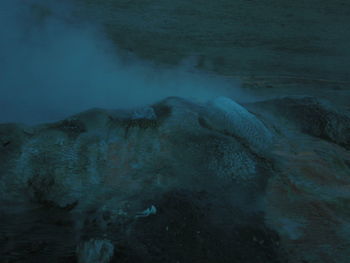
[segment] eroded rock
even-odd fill
[[[56,255],[54,262],[75,262],[76,255],[81,262],[153,262],[168,262],[174,259],[184,262],[286,262],[299,263],[305,261],[314,263],[329,259],[332,252],[337,250],[336,261],[346,263],[350,252],[343,247],[350,242],[347,233],[350,219],[345,207],[350,198],[347,189],[350,184],[350,156],[346,149],[328,141],[346,145],[346,133],[340,134],[347,126],[346,117],[312,99],[286,100],[281,99],[247,105],[249,110],[227,98],[220,98],[207,104],[199,104],[173,97],[137,111],[93,109],[70,117],[60,122],[30,127],[14,124],[0,124],[1,143],[0,148],[0,199],[1,205],[0,215],[4,222],[0,228],[7,238],[0,240],[0,251],[6,260],[20,260],[25,257],[29,262],[45,261],[49,255]],[[10,254],[21,250],[22,243],[14,241],[19,234],[27,245],[39,238],[45,241],[45,248],[29,254]],[[79,245],[77,255],[74,250],[78,240],[87,240]],[[118,252],[113,258],[113,244],[118,244]],[[143,210],[147,216],[139,216]],[[62,231],[62,235],[53,234]]]
[[[331,105],[327,102],[314,97],[298,96],[293,96],[287,97],[264,101],[254,104],[258,107],[271,112],[275,115],[283,117],[292,123],[303,132],[338,144],[349,149],[350,147],[350,117],[348,113],[339,109]]]

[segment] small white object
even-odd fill
[[[147,209],[136,215],[136,218],[143,217],[148,217],[150,215],[155,215],[157,212],[157,210],[155,206],[153,204],[151,207]]]

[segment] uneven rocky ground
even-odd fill
[[[350,215],[349,211],[350,191],[350,94],[349,63],[350,26],[349,5],[345,0],[324,1],[251,0],[219,1],[116,1],[76,0],[75,14],[79,19],[100,23],[117,47],[161,66],[176,65],[185,58],[192,68],[240,80],[244,89],[257,98],[255,102],[239,104],[228,98],[219,98],[202,104],[176,97],[168,98],[149,106],[127,110],[91,109],[55,123],[31,126],[14,123],[0,123],[0,262],[52,262],[105,263],[109,262],[232,263],[348,263],[350,256]],[[44,17],[51,13],[39,6],[39,13]]]
[[[330,104],[311,97],[288,97],[241,105],[227,98],[219,98],[202,105],[176,97],[166,99],[148,107],[127,111],[94,109],[55,123],[33,126],[14,124],[1,124],[0,172],[1,202],[0,251],[2,262],[78,262],[134,262],[291,262],[295,263],[334,262],[347,262],[350,255],[349,247],[350,155],[350,118],[348,112],[337,109]]]

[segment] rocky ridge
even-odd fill
[[[0,124],[0,193],[2,225],[0,229],[0,255],[7,262],[46,262],[81,262],[85,258],[101,258],[101,262],[293,262],[346,262],[349,257],[348,244],[349,215],[348,211],[350,174],[349,131],[349,114],[315,98],[305,97],[288,97],[241,105],[228,98],[219,98],[207,103],[199,104],[173,96],[150,106],[131,110],[113,110],[93,109],[70,117],[62,121],[32,127],[18,124]]]

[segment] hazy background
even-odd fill
[[[109,35],[120,47],[131,50],[140,56],[161,62],[174,63],[189,55],[195,55],[199,58],[198,65],[203,68],[217,72],[224,75],[267,76],[293,76],[303,78],[319,78],[336,81],[350,81],[349,73],[350,63],[350,3],[346,0],[218,0],[150,0],[71,0],[79,4],[79,13],[93,20],[101,22],[108,31]]]
[[[183,59],[191,56],[196,58],[195,65],[199,68],[222,75],[241,79],[244,90],[251,90],[255,95],[265,97],[292,95],[305,95],[316,96],[330,100],[335,104],[350,108],[350,2],[346,0],[227,0],[108,0],[71,0],[77,4],[77,13],[91,21],[97,21],[102,24],[110,39],[122,49],[131,51],[139,57],[154,61],[156,63],[176,64]]]
[[[151,103],[168,96],[180,96],[202,101],[221,95],[235,97],[241,99],[248,99],[238,88],[238,82],[201,71],[195,69],[196,57],[188,57],[184,59],[176,66],[155,65],[149,61],[139,59],[130,52],[118,49],[115,44],[109,40],[103,27],[96,21],[92,22],[77,14],[77,7],[68,1],[20,0],[2,0],[0,4],[0,89],[0,122],[17,122],[34,123],[57,120],[66,116],[92,107],[115,108],[140,106]]]
[[[140,106],[168,96],[182,96],[202,100],[221,95],[231,96],[239,100],[250,100],[252,95],[262,98],[284,95],[306,94],[331,100],[334,104],[350,108],[350,14],[350,3],[345,0],[311,0],[307,1],[273,0],[248,1],[244,0],[176,0],[149,1],[145,0],[1,0],[0,6],[0,122],[15,121],[34,123],[59,119],[76,112],[93,107],[114,108]]]

